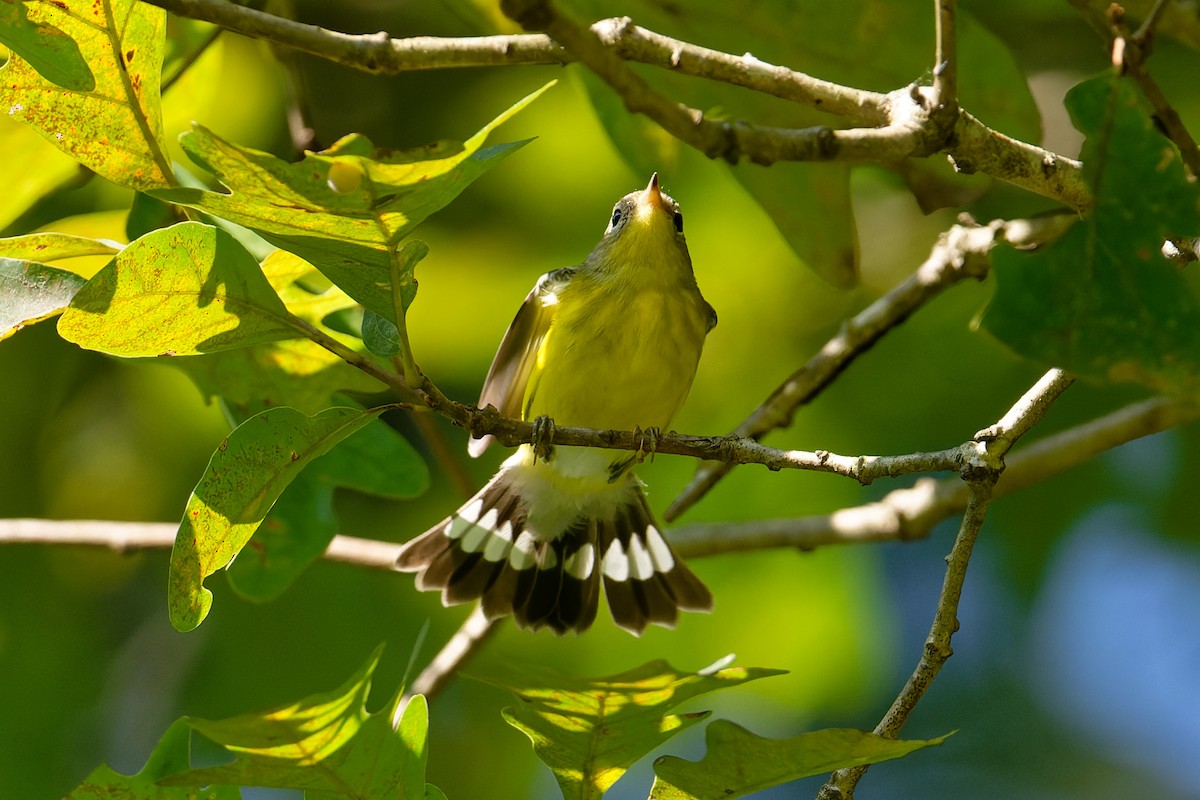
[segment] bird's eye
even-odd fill
[[[674,227],[677,232],[682,233],[683,231],[683,217],[682,212],[676,211],[673,216]]]
[[[610,222],[610,229],[615,227],[620,221],[622,217],[622,212],[620,208],[614,208]]]

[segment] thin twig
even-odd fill
[[[938,480],[923,477],[912,486],[894,490],[877,502],[841,509],[830,514],[796,518],[735,523],[707,523],[684,526],[671,531],[672,544],[682,557],[694,558],[774,548],[809,550],[824,546],[925,538],[938,523],[966,509],[967,487],[959,477]],[[1043,482],[1119,445],[1200,419],[1200,406],[1163,397],[1140,402],[1024,446],[1006,458],[1006,469],[995,486],[995,499]],[[171,547],[179,524],[76,520],[0,519],[0,544],[29,544],[97,547],[123,553]],[[337,535],[322,556],[326,561],[391,572],[401,545],[395,543]]]
[[[957,612],[970,557],[984,520],[991,496],[992,481],[971,482],[967,506],[959,531],[947,560],[947,568],[933,621],[918,663],[898,695],[874,731],[878,735],[895,738],[952,653],[951,640],[958,627]],[[836,771],[818,792],[817,800],[851,800],[855,787],[869,768],[865,765]]]
[[[988,254],[1000,242],[1027,247],[1056,238],[1070,222],[1070,217],[1047,217],[1034,220],[995,221],[985,227],[971,223],[956,225],[940,236],[929,257],[910,277],[844,324],[838,334],[823,346],[817,354],[783,383],[730,434],[756,440],[775,429],[788,426],[797,410],[812,400],[858,357],[871,348],[882,336],[902,323],[916,310],[959,281],[968,277],[982,279],[990,269]],[[695,476],[665,512],[665,520],[675,519],[701,498],[732,468],[733,464],[722,462],[701,464]]]
[[[499,620],[489,620],[484,614],[481,607],[477,606],[458,630],[412,684],[409,693],[433,696],[441,690],[479,649],[496,628]]]
[[[1031,387],[998,422],[983,431],[983,438],[977,437],[979,460],[963,473],[968,494],[960,529],[950,553],[946,558],[947,568],[933,621],[920,660],[905,685],[874,730],[877,735],[895,738],[952,653],[951,639],[959,627],[957,611],[970,558],[996,484],[1005,469],[1005,456],[1012,446],[1044,417],[1049,407],[1071,384],[1073,379],[1060,370],[1052,369]],[[851,800],[856,784],[869,768],[865,765],[835,771],[818,793],[818,800]]]

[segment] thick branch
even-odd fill
[[[385,74],[428,69],[569,63],[579,58],[618,89],[630,110],[648,115],[680,139],[711,156],[735,160],[743,156],[762,164],[783,160],[828,160],[890,162],[946,151],[961,171],[985,173],[1082,210],[1091,206],[1091,196],[1082,179],[1079,163],[995,132],[937,95],[953,91],[952,75],[935,76],[934,90],[907,87],[885,95],[836,84],[744,55],[737,56],[701,47],[637,27],[627,18],[602,20],[587,28],[558,15],[541,13],[547,4],[522,0],[509,4],[535,26],[553,24],[557,39],[542,34],[450,38],[422,37],[391,39],[385,33],[352,35],[292,21],[220,0],[147,0],[178,15],[208,21],[244,35],[265,39],[356,69]],[[860,128],[783,129],[706,119],[703,114],[658,94],[623,64],[623,60],[643,62],[684,74],[720,81],[791,100],[843,117]],[[942,36],[942,52],[950,53],[953,41]]]

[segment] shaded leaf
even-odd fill
[[[338,530],[333,501],[335,488],[344,488],[392,499],[413,498],[428,489],[429,474],[425,463],[404,437],[380,421],[365,427],[353,434],[331,451],[317,459],[287,487],[247,546],[229,568],[228,575],[231,586],[243,596],[261,602],[277,597],[314,561],[320,557]]]
[[[377,381],[308,338],[283,340],[175,360],[168,362],[186,373],[208,399],[219,398],[239,422],[269,407],[290,406],[312,415],[334,404],[334,395],[340,392],[371,392],[380,388]],[[356,306],[355,302],[335,286],[318,292],[300,285],[312,277],[323,279],[312,265],[285,251],[276,250],[262,262],[262,272],[289,312],[353,349],[362,350],[361,340],[340,334],[322,323],[330,315]]]
[[[940,744],[951,734],[929,740],[898,740],[852,729],[825,729],[785,739],[765,739],[727,720],[715,720],[706,729],[707,755],[696,763],[672,756],[662,756],[654,762],[656,777],[649,800],[729,800],[804,777],[898,758],[919,749]]]
[[[189,156],[215,174],[231,193],[222,194],[189,188],[158,191],[156,197],[196,208],[253,229],[270,242],[307,260],[367,309],[395,323],[392,281],[400,240],[429,215],[449,204],[468,184],[527,142],[482,147],[492,130],[537,98],[549,85],[518,102],[464,143],[444,142],[409,151],[382,151],[360,134],[348,135],[323,152],[306,154],[305,160],[291,165],[271,155],[229,143],[199,125],[180,139]]]
[[[85,283],[84,279],[74,274],[38,263],[17,259],[0,257],[0,341],[26,326],[61,312]]]
[[[58,324],[60,336],[83,347],[123,357],[196,354],[301,336],[284,305],[263,276],[257,263],[231,236],[218,228],[190,221],[151,233],[128,245],[109,265],[96,274],[77,294]]]
[[[190,730],[182,720],[171,725],[161,738],[143,769],[133,776],[122,775],[106,766],[97,767],[82,783],[66,796],[65,800],[239,800],[241,791],[235,787],[210,787],[199,793],[190,788],[163,786],[158,781],[189,768]]]
[[[70,234],[50,232],[43,232],[0,239],[0,257],[47,262],[84,256],[115,255],[125,246],[111,240],[97,239]]]
[[[27,62],[45,79],[66,89],[81,92],[91,91],[95,86],[95,80],[75,41],[62,30],[47,22],[31,20],[28,15],[29,2],[2,2],[0,6],[0,41]]]
[[[45,139],[112,182],[139,190],[170,185],[169,162],[164,154],[159,85],[165,34],[165,11],[148,4],[129,0],[68,0],[28,5],[28,19],[31,24],[50,26],[75,43],[95,83],[88,91],[68,89],[42,75],[24,58],[14,55],[0,71],[0,106],[7,108],[10,116],[36,129]]]
[[[537,756],[552,770],[566,799],[599,798],[635,761],[679,732],[701,720],[710,713],[668,714],[673,708],[697,695],[784,673],[779,670],[755,668],[727,668],[711,673],[681,673],[660,659],[618,675],[592,679],[577,678],[532,665],[470,677],[512,691],[522,703],[504,711],[505,720],[531,738]]]
[[[1030,253],[1001,249],[992,256],[997,289],[981,321],[987,330],[1022,355],[1099,380],[1136,382],[1160,390],[1193,395],[1200,390],[1200,299],[1184,277],[1160,252],[1165,236],[1192,235],[1200,231],[1200,190],[1187,180],[1181,160],[1173,145],[1158,133],[1136,87],[1127,79],[1103,77],[1081,83],[1068,94],[1066,104],[1076,126],[1087,135],[1082,151],[1085,177],[1093,189],[1095,209],[1052,245]]]
[[[428,709],[424,696],[417,695],[406,704],[397,730],[392,730],[392,719],[400,700],[399,696],[387,707],[372,715],[366,711],[365,704],[382,648],[377,649],[367,664],[339,688],[264,712],[242,715],[222,720],[184,718],[192,729],[234,753],[236,759],[230,764],[198,769],[168,778],[165,783],[180,786],[202,786],[212,784],[236,784],[305,790],[308,797],[335,797],[356,800],[418,800],[425,797],[428,726]]]
[[[229,563],[249,540],[288,484],[313,460],[329,451],[332,447],[377,417],[383,410],[363,411],[350,408],[330,408],[311,418],[289,407],[265,410],[240,425],[218,446],[187,504],[172,553],[169,578],[168,599],[171,621],[178,630],[192,630],[206,617],[213,601],[211,592],[202,585],[205,578]]]

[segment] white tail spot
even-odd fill
[[[471,523],[478,522],[483,509],[483,502],[481,498],[475,498],[459,509],[456,515]]]
[[[628,560],[634,579],[641,581],[647,580],[655,575],[655,571],[650,554],[641,540],[640,536],[635,533],[630,539]]]
[[[468,520],[456,515],[450,521],[445,530],[445,535],[452,540],[457,540],[474,527],[474,523]]]
[[[580,580],[586,580],[592,573],[595,561],[595,548],[590,542],[583,545],[564,562],[564,570],[573,577]]]
[[[486,561],[495,563],[504,560],[507,556],[512,543],[512,527],[511,522],[506,520],[497,527],[488,538],[483,550],[483,557]]]
[[[499,517],[499,514],[496,508],[490,508],[483,514],[482,518],[478,520],[478,524],[482,527],[488,529],[489,531],[495,528]]]
[[[603,573],[610,579],[620,582],[628,581],[629,575],[629,561],[619,540],[613,539],[603,559]]]
[[[654,525],[649,525],[645,533],[646,544],[656,570],[663,573],[669,572],[674,568],[675,562],[671,550],[659,531]]]
[[[537,542],[528,531],[523,531],[518,537],[513,546],[508,558],[509,563],[512,568],[519,571],[530,568],[535,563],[534,550]]]
[[[483,548],[485,543],[488,539],[491,531],[487,528],[475,523],[463,536],[459,545],[462,550],[469,553],[477,552]]]

